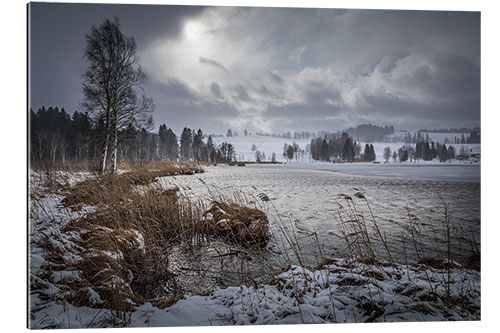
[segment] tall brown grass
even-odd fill
[[[426,297],[430,300],[440,300],[451,309],[459,308],[460,311],[473,313],[479,317],[479,311],[466,301],[468,290],[475,288],[468,279],[467,274],[463,275],[464,280],[460,282],[463,287],[463,294],[452,296],[450,290],[452,284],[458,282],[451,279],[451,269],[456,268],[480,270],[480,259],[479,246],[475,241],[473,236],[470,238],[470,251],[465,250],[469,244],[455,244],[461,239],[461,235],[452,235],[453,228],[447,203],[441,198],[441,204],[443,208],[442,226],[441,231],[430,225],[428,230],[419,224],[419,219],[408,210],[409,226],[409,232],[402,232],[401,243],[405,258],[399,258],[399,262],[395,262],[398,256],[394,255],[394,249],[390,246],[386,235],[380,229],[367,199],[363,193],[358,192],[352,196],[341,194],[338,199],[343,203],[337,211],[338,222],[351,257],[369,267],[368,275],[376,279],[379,275],[377,271],[378,267],[391,266],[397,270],[402,268],[407,272],[407,276],[411,277],[410,271],[416,269],[422,271],[427,277],[430,292]],[[370,215],[369,226],[365,217],[357,208],[355,198],[359,198],[367,207]],[[470,253],[464,258],[455,258],[451,250],[454,245],[463,249],[462,253]],[[440,270],[442,276],[437,281],[427,273],[430,268]],[[407,242],[414,249],[414,257],[411,263],[408,255]],[[441,285],[445,287],[445,294],[440,294],[435,290]],[[429,244],[433,245],[430,250],[426,250]],[[379,246],[374,246],[375,242]]]
[[[62,227],[59,244],[67,244],[67,248],[54,247],[49,237],[43,240],[43,246],[47,260],[44,266],[45,278],[50,279],[54,271],[74,271],[77,278],[62,289],[62,299],[78,306],[102,307],[113,311],[114,317],[121,321],[126,321],[133,306],[148,300],[159,306],[168,306],[181,298],[180,294],[169,295],[161,292],[151,299],[149,290],[156,288],[173,275],[168,252],[177,244],[199,244],[220,236],[231,244],[231,251],[243,254],[238,267],[232,269],[240,271],[241,283],[253,282],[253,278],[247,274],[246,255],[251,250],[247,245],[257,245],[256,252],[267,241],[267,227],[253,222],[266,217],[262,212],[231,202],[220,202],[212,207],[213,221],[207,221],[207,209],[204,203],[179,194],[178,188],[164,188],[156,181],[161,177],[191,174],[203,171],[199,166],[185,163],[152,163],[148,164],[125,164],[120,166],[121,173],[104,175],[96,174],[72,186],[68,182],[58,185],[57,193],[65,195],[61,205],[77,212],[86,206],[96,207],[95,211],[88,213]],[[219,216],[218,209],[223,209],[235,228],[226,230],[221,229],[214,223],[225,216]],[[80,258],[76,263],[65,263],[65,256],[68,252]],[[103,300],[103,304],[94,304],[90,290],[97,292]],[[253,230],[256,226],[260,228],[257,233]]]

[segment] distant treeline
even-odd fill
[[[445,138],[444,143],[463,144],[471,144],[480,143],[480,135],[479,131],[472,131],[467,137],[462,133],[460,138],[455,136],[453,139]],[[417,131],[411,135],[408,131],[402,140],[407,144],[411,143],[426,142],[432,142],[427,132],[424,136],[422,133],[424,132]]]
[[[338,133],[346,132],[353,138],[358,141],[369,142],[374,142],[383,140],[385,136],[393,134],[395,130],[393,126],[388,126],[382,127],[369,124],[363,124],[356,127],[351,127],[343,131],[339,131]],[[273,133],[271,134],[258,131],[257,130],[256,135],[263,136],[267,136],[291,139],[297,140],[304,139],[309,139],[322,138],[330,133],[326,131],[312,132],[306,131],[294,132],[288,131],[281,133]],[[226,136],[237,136],[237,134],[229,129]],[[244,130],[244,135],[252,135],[246,130]]]
[[[266,133],[258,131],[257,130],[256,135],[261,136],[266,136],[282,138],[293,139],[297,140],[314,138],[320,135],[316,134],[318,133],[313,133],[308,131],[294,132],[288,131],[281,133]],[[245,130],[243,135],[253,135],[246,130]]]
[[[99,160],[101,153],[101,144],[104,133],[102,119],[92,119],[88,113],[75,111],[71,117],[63,108],[53,107],[46,108],[42,107],[36,112],[30,109],[29,130],[29,152],[31,161],[49,161],[53,163],[65,163],[69,161],[86,162],[93,163]],[[231,144],[224,142],[219,145],[214,144],[211,135],[204,141],[205,137],[201,129],[197,131],[185,127],[179,141],[177,135],[164,124],[160,126],[158,133],[153,133],[144,128],[138,129],[131,124],[119,131],[118,156],[118,161],[125,161],[140,162],[161,160],[168,161],[193,161],[226,162],[235,160],[236,152]]]
[[[355,160],[373,161],[377,158],[372,144],[366,144],[363,152],[361,155],[361,146],[345,132],[341,133],[332,133],[326,134],[321,138],[312,139],[309,147],[312,159],[323,161],[344,161],[351,162]]]
[[[480,132],[480,128],[479,127],[475,127],[471,129],[469,128],[456,128],[436,129],[419,129],[418,132],[438,133],[463,133]]]
[[[385,137],[394,133],[395,131],[393,126],[387,126],[383,127],[370,124],[363,124],[356,127],[350,127],[344,131],[358,141],[367,142],[375,142],[384,140]]]
[[[444,162],[450,159],[455,159],[457,156],[457,152],[453,146],[446,147],[446,144],[441,144],[438,142],[430,142],[417,142],[415,147],[409,145],[405,145],[398,149],[398,153],[399,161],[402,162],[409,160],[410,161],[417,161],[419,160],[430,161],[438,157],[440,162]],[[468,153],[465,151],[461,151],[459,156],[464,156]],[[388,158],[384,150],[384,156],[387,162]]]

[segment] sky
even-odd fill
[[[35,110],[43,106],[60,106],[71,114],[76,110],[82,111],[81,76],[87,66],[83,53],[86,35],[92,26],[98,26],[107,18],[118,17],[123,34],[135,37],[141,67],[149,77],[145,90],[155,103],[154,119],[156,127],[164,123],[179,134],[183,127],[202,128],[205,133],[225,133],[228,128],[241,133],[246,129],[251,132],[318,131],[335,131],[360,124],[391,125],[398,129],[475,127],[480,125],[480,12],[406,11],[282,8],[70,4],[31,3],[30,11],[30,105]]]

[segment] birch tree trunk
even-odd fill
[[[117,169],[117,159],[118,139],[117,126],[116,121],[114,121],[112,127],[113,127],[112,132],[112,153],[111,158],[112,166],[111,173],[115,173]]]
[[[106,117],[105,129],[103,130],[105,131],[102,148],[101,153],[100,167],[100,171],[103,175],[104,174],[106,170],[106,166],[109,143],[109,136],[110,138],[109,131],[109,112],[107,112]]]

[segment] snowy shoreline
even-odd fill
[[[68,249],[72,248],[71,239],[75,234],[62,233],[61,229],[73,219],[93,211],[94,207],[86,207],[79,213],[61,206],[62,195],[47,195],[39,199],[30,221],[30,277],[30,328],[68,328],[128,326],[135,327],[212,325],[239,325],[364,322],[460,320],[480,320],[480,272],[453,263],[450,269],[429,267],[424,265],[367,265],[355,260],[342,259],[335,257],[327,264],[314,268],[292,266],[276,276],[267,283],[251,286],[242,285],[216,289],[207,295],[185,295],[174,304],[165,308],[160,308],[152,302],[139,303],[129,300],[134,309],[121,319],[113,316],[112,311],[100,307],[102,300],[95,290],[89,290],[96,307],[74,306],[61,297],[69,281],[78,280],[79,272],[68,269],[52,272],[52,281],[44,280],[42,266],[46,261],[41,248],[37,247],[37,241],[42,237],[48,238],[53,246]],[[80,259],[69,251],[64,257],[71,262]],[[191,176],[179,176],[174,179],[197,180]],[[36,212],[37,206],[49,212]],[[118,253],[107,253],[111,257],[119,257]]]

